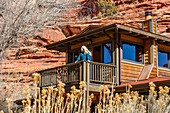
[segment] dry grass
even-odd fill
[[[126,93],[119,94],[117,93],[114,94],[114,90],[112,87],[111,91],[105,86],[100,86],[100,98],[98,104],[95,108],[95,113],[148,113],[170,113],[170,102],[169,89],[166,85],[164,88],[160,86],[159,88],[159,92],[155,91],[155,84],[151,83],[149,84],[150,88],[149,95],[145,98],[144,95],[139,95],[138,92],[130,91],[130,90],[132,86],[128,86],[128,89]],[[83,111],[85,110],[85,98],[84,100],[85,92],[85,82],[80,82],[79,90],[74,86],[71,87],[71,89],[70,93],[65,94],[65,90],[64,88],[65,84],[59,81],[57,88],[51,87],[53,86],[48,87],[48,89],[44,89],[40,91],[40,89],[37,85],[39,80],[40,75],[35,73],[34,75],[33,73],[35,83],[34,84],[36,92],[34,95],[34,100],[33,105],[31,105],[31,101],[30,90],[28,86],[25,89],[25,93],[24,91],[26,98],[27,99],[22,101],[24,109],[22,113],[59,113],[80,113],[91,112],[91,111],[90,107],[94,96],[92,93],[89,97],[89,103],[87,107],[87,111]],[[8,109],[9,113],[14,113],[11,109],[11,104],[12,100],[10,99],[6,99],[6,100],[8,104]],[[0,112],[1,113],[3,113],[3,111]]]
[[[164,88],[161,86],[159,88],[159,93],[158,91],[159,96],[157,95],[157,91],[155,91],[155,87],[157,87],[151,81],[149,84],[150,88],[149,95],[145,97],[143,96],[145,95],[139,95],[137,91],[131,91],[129,90],[133,87],[132,86],[128,86],[128,89],[126,93],[118,94],[117,92],[114,96],[114,89],[112,89],[112,92],[106,87],[101,86],[100,89],[100,100],[98,105],[96,106],[95,111],[95,112],[102,113],[146,113],[169,113],[170,111],[170,102],[169,89],[166,85]]]

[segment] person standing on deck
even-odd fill
[[[88,50],[86,46],[82,46],[81,48],[81,52],[76,61],[74,62],[76,63],[80,60],[82,60],[90,62],[90,57],[88,56],[92,56],[91,52]]]

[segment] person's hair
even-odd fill
[[[80,47],[84,50],[84,54],[88,54],[88,52],[90,56],[92,56],[91,52],[90,52],[86,46],[84,46]]]

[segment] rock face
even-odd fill
[[[22,46],[19,48],[15,48],[15,47],[8,50],[6,54],[7,59],[6,60],[1,62],[1,74],[4,76],[0,76],[0,81],[15,82],[19,81],[20,82],[30,82],[32,79],[32,77],[30,77],[30,73],[40,70],[45,69],[56,66],[65,64],[65,53],[53,50],[47,50],[44,46],[58,41],[66,38],[64,34],[62,33],[61,29],[53,29],[49,28],[51,29],[46,29],[36,34],[36,37],[32,38],[28,38],[25,42],[25,40],[22,42],[24,46]]]
[[[108,25],[114,23],[119,23],[125,25],[131,26],[137,28],[142,29],[142,23],[145,19],[144,15],[146,10],[151,10],[153,14],[153,19],[157,20],[158,34],[160,34],[170,38],[170,0],[165,0],[157,1],[159,0],[146,1],[142,1],[138,0],[138,2],[133,0],[129,0],[117,1],[113,2],[119,9],[119,13],[111,16],[105,17],[100,16],[101,13],[97,10],[96,0],[86,0],[80,2],[87,8],[78,9],[78,13],[85,16],[83,20],[76,21],[70,21],[70,23],[63,23],[63,26],[59,28],[54,25],[50,28],[46,28],[46,29],[36,34],[36,37],[32,38],[29,38],[25,41],[23,41],[24,46],[20,48],[13,48],[9,49],[6,55],[7,59],[1,63],[1,72],[3,76],[0,76],[0,82],[4,80],[8,82],[19,82],[23,84],[26,83],[32,84],[32,76],[29,74],[35,71],[49,68],[65,64],[65,54],[54,50],[48,50],[42,46],[65,39],[75,35],[81,32],[85,28],[90,25]],[[91,8],[93,12],[89,13],[89,8]],[[89,16],[89,14],[93,14]]]
[[[116,1],[114,2],[115,6],[119,8],[119,13],[116,14],[111,16],[106,17],[102,17],[99,15],[98,16],[94,17],[94,15],[88,16],[82,21],[75,21],[67,27],[64,27],[63,32],[68,35],[66,36],[71,36],[75,34],[77,34],[78,31],[77,30],[79,26],[79,32],[81,32],[81,28],[82,29],[90,25],[107,25],[115,23],[119,23],[125,25],[134,27],[140,29],[142,29],[142,22],[145,21],[145,11],[148,10],[152,11],[152,19],[153,19],[157,21],[157,33],[163,35],[167,37],[170,37],[170,1],[168,0],[162,0],[160,1],[156,0],[148,1],[144,1],[144,2],[139,0],[138,2],[133,2],[130,0],[126,0],[122,1]],[[94,6],[94,10],[97,8],[95,8],[96,4],[96,1],[92,0],[90,0],[86,2],[88,9],[92,7],[93,8]],[[101,14],[97,11],[92,11],[96,14],[98,12],[98,14]],[[85,9],[82,9],[84,13],[87,12]],[[66,31],[71,31],[71,33],[70,33]],[[90,17],[93,17],[91,20]],[[88,13],[84,14],[85,15]],[[76,26],[76,30],[75,28]]]

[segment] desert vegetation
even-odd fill
[[[111,16],[117,13],[118,13],[119,10],[118,7],[117,7],[112,3],[108,0],[99,0],[98,6],[98,10],[102,13],[102,16]]]
[[[34,87],[35,93],[31,97],[29,86],[25,86],[25,98],[22,102],[23,106],[23,111],[19,112],[26,113],[63,113],[65,112],[70,113],[91,112],[91,106],[93,99],[95,95],[91,94],[89,97],[88,104],[86,103],[85,94],[86,96],[85,89],[85,82],[80,82],[79,90],[74,86],[71,87],[71,89],[70,93],[65,94],[65,87],[64,89],[65,84],[59,81],[57,87],[50,86],[46,89],[42,89],[42,90],[37,86],[40,75],[36,73],[33,74],[34,78],[34,83],[35,89]],[[131,91],[129,90],[133,87],[129,85],[127,90],[126,92],[121,94],[115,93],[113,87],[110,89],[106,86],[101,85],[99,89],[100,93],[100,98],[98,103],[95,108],[95,113],[122,113],[126,111],[126,113],[146,113],[144,112],[151,113],[169,113],[170,111],[170,101],[169,90],[170,88],[166,86],[164,87],[160,86],[159,88],[159,92],[156,91],[155,88],[156,87],[154,83],[150,82],[149,84],[150,88],[148,96],[141,95],[136,91]],[[6,100],[8,104],[8,113],[12,113],[16,111],[12,111],[12,101],[9,97]],[[3,113],[3,111],[0,112]],[[33,100],[33,105],[32,103]]]

